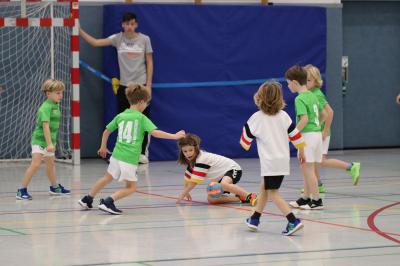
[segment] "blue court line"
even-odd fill
[[[197,87],[195,88],[202,87],[220,87],[229,86],[252,85],[259,85],[269,80],[272,80],[280,82],[284,82],[287,81],[283,78],[271,78],[267,79],[256,79],[248,80],[226,81],[220,81],[198,82],[193,82],[171,83],[153,83],[151,88],[188,88]],[[85,69],[86,69],[96,76],[111,84],[111,78],[102,73],[91,66],[84,61],[80,59],[80,66]]]

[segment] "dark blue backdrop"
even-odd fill
[[[281,79],[288,68],[294,64],[315,64],[324,74],[326,58],[326,9],[318,7],[210,5],[144,4],[132,5],[105,5],[104,10],[104,38],[121,30],[121,17],[124,12],[131,11],[137,14],[139,26],[137,30],[150,36],[154,52],[154,83],[227,81],[261,79]],[[254,147],[248,152],[243,151],[239,144],[239,140],[243,124],[256,109],[252,97],[259,85],[241,85],[235,86],[168,88],[153,88],[150,119],[162,130],[175,132],[181,129],[198,134],[202,140],[202,147],[206,150],[233,158],[244,157],[256,157],[256,151]],[[150,160],[175,160],[178,154],[175,141],[152,138],[150,149]],[[116,50],[112,47],[106,47],[104,51],[103,71],[107,76],[119,77]],[[110,86],[106,83],[105,92],[105,124],[114,117],[116,110],[116,102]],[[295,95],[291,94],[284,83],[284,90],[287,106],[286,111],[294,118],[293,100]]]

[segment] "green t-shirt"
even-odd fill
[[[323,110],[325,107],[328,103],[325,96],[321,90],[317,87],[316,87],[312,89],[311,88],[311,92],[317,97],[319,104]],[[322,123],[321,126],[321,132],[324,129],[325,123]],[[329,136],[330,134],[330,129],[329,131]]]
[[[319,114],[322,110],[321,106],[319,105],[317,97],[313,93],[309,91],[305,91],[298,94],[298,95],[295,99],[296,122],[298,122],[302,115],[308,115],[308,122],[301,132],[321,132],[321,126],[319,120]]]
[[[112,153],[112,157],[116,159],[127,163],[134,164],[138,164],[140,155],[141,154],[142,144],[145,131],[150,133],[157,128],[147,117],[140,112],[136,110],[132,109],[126,109],[125,111],[119,114],[107,125],[107,129],[112,132],[118,129],[118,134],[117,138],[116,145]]]
[[[47,145],[44,135],[43,126],[43,122],[48,122],[50,130],[51,140],[54,146],[56,146],[58,129],[60,124],[61,112],[58,104],[48,99],[40,106],[40,107],[37,113],[37,119],[36,126],[32,135],[32,142],[31,140],[32,145],[38,145],[46,149]]]

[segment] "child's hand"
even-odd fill
[[[107,154],[111,154],[111,153],[107,148],[103,147],[102,147],[98,150],[97,154],[98,153],[100,157],[105,158],[106,158]]]
[[[304,153],[304,149],[299,149],[298,155],[298,159],[301,164],[305,163],[306,162],[306,158]]]
[[[190,194],[188,193],[185,198],[187,199],[185,200],[192,201],[192,198]]]
[[[175,133],[175,134],[178,140],[179,139],[186,137],[185,136],[185,131],[183,130],[178,131],[180,132]]]
[[[55,152],[55,148],[53,144],[51,144],[47,146],[46,151],[50,153],[51,153]]]
[[[329,135],[329,131],[328,130],[324,130],[323,132],[322,130],[322,140],[325,140],[328,135]]]

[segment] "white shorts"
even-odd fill
[[[137,182],[138,181],[137,176],[137,165],[134,165],[129,163],[123,162],[112,157],[111,156],[109,165],[107,171],[113,178],[114,179],[118,181],[133,181]]]
[[[322,160],[322,134],[319,132],[309,132],[305,133],[302,133],[304,140],[306,144],[304,151],[307,163],[313,163],[315,162],[320,163]]]
[[[330,141],[330,136],[328,136],[323,140],[322,145],[322,153],[323,155],[327,155],[328,153]]]
[[[47,149],[39,145],[33,145],[31,146],[32,148],[32,154],[38,153],[43,155],[45,157],[50,157],[55,156],[55,153],[53,152],[48,152]]]

